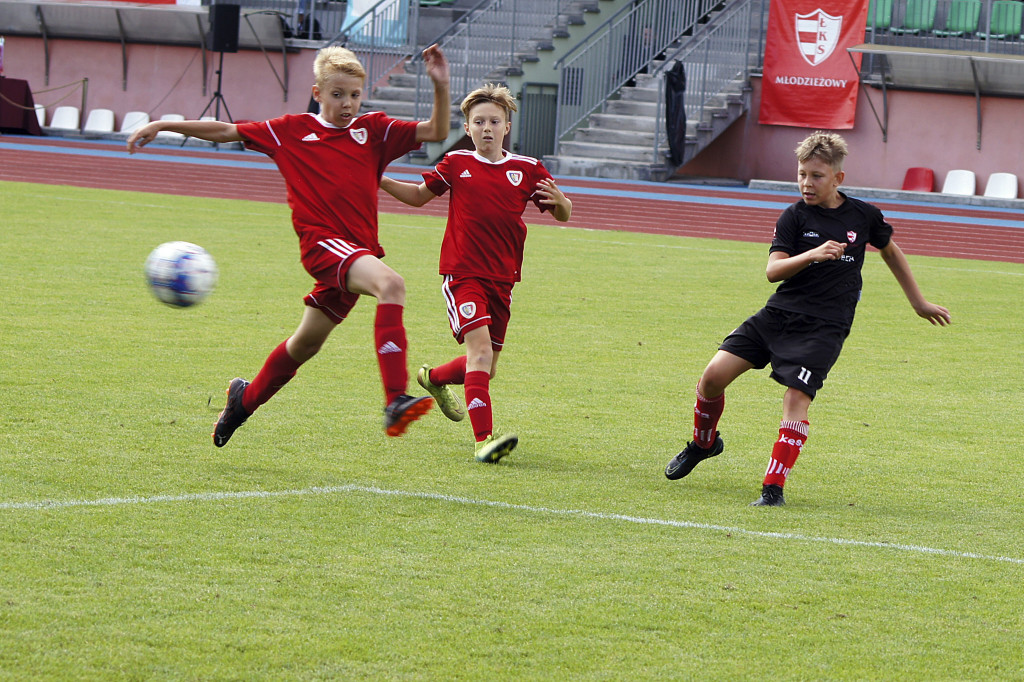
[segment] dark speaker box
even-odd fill
[[[214,4],[209,7],[210,30],[208,38],[208,49],[218,52],[238,53],[240,9],[239,5],[227,4]]]

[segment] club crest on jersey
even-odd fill
[[[350,131],[352,138],[360,145],[364,144],[367,140],[367,130],[364,128],[358,128]]]
[[[847,235],[848,243],[852,243],[851,244],[856,242],[857,234],[856,232],[851,230],[847,232]]]
[[[475,302],[467,302],[459,305],[459,311],[462,316],[463,317],[468,319],[474,317],[476,310],[476,306]]]
[[[515,186],[519,186],[523,179],[523,172],[518,170],[506,170],[506,175],[511,184]]]

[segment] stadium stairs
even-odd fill
[[[550,69],[551,59],[542,59],[542,55],[548,56],[566,51],[608,16],[624,4],[623,0],[577,0],[568,4],[562,12],[552,11],[558,4],[552,0],[518,0],[518,8],[547,19],[546,25],[534,34],[518,42],[510,60],[489,66],[489,71],[481,77],[478,84],[489,82],[505,83],[514,90],[531,66],[539,68],[542,62]],[[417,79],[414,64],[407,62],[403,70],[390,76],[386,85],[377,87],[363,105],[364,110],[382,110],[397,118],[408,120],[425,117],[429,112],[429,103],[425,112],[422,105],[418,116],[415,108]],[[445,45],[444,50],[453,70],[461,64],[481,62],[479,54],[487,54],[486,44],[495,37],[508,36],[510,19],[506,14],[481,13],[473,19],[473,38],[462,45]],[[433,164],[446,152],[461,142],[464,136],[462,116],[458,104],[466,93],[452,91],[452,131],[446,141],[424,144],[423,149],[409,156],[410,163]],[[574,26],[583,29],[574,31]]]
[[[654,151],[655,130],[665,124],[658,117],[662,60],[654,60],[573,132],[572,139],[561,142],[557,155],[543,155],[544,164],[554,173],[602,178],[663,181],[672,177],[677,169],[668,159],[668,144],[663,131],[659,136],[660,146]],[[519,0],[534,5],[531,11],[550,15],[550,24],[517,45],[513,61],[494,65],[482,81],[503,82],[515,91],[525,82],[535,82],[550,78],[551,63],[620,9],[622,3],[605,0],[582,0],[571,4],[565,12],[555,15],[552,0]],[[687,120],[685,160],[692,159],[750,109],[749,81],[738,79],[704,103],[700,120]],[[383,110],[399,118],[415,120],[416,76],[413,67],[407,64],[405,70],[391,75],[385,86],[378,87],[364,103],[366,110]],[[474,24],[474,40],[461,49],[446,46],[446,55],[453,66],[474,59],[473,52],[492,36],[508,35],[508,18],[491,17],[492,26],[478,18]],[[431,164],[463,140],[462,117],[455,102],[452,108],[452,132],[444,142],[426,144],[407,159],[410,163]],[[700,38],[701,29],[688,36],[682,36],[665,54],[685,46],[685,41]],[[749,0],[752,16],[759,18],[762,0]],[[757,20],[751,22],[751,41],[756,45],[759,40]],[[713,28],[717,12],[705,18],[702,29]],[[752,59],[758,60],[759,50],[751,49]],[[465,93],[452,93],[456,103]],[[419,118],[425,116],[422,103]]]
[[[664,120],[665,108],[658,103],[665,68],[672,66],[657,58],[615,95],[573,132],[573,138],[560,142],[557,154],[544,157],[544,163],[553,173],[611,179],[665,181],[672,178],[679,166],[671,164]],[[699,118],[687,117],[685,139],[684,163],[694,158],[749,110],[751,87],[747,78],[737,78],[727,83],[721,91],[713,93],[703,104]],[[761,0],[754,0],[749,3],[751,15],[751,71],[760,71],[758,18],[761,11]],[[686,47],[689,41],[699,40],[703,34],[714,27],[721,12],[714,12],[691,36],[683,36],[664,53],[670,55]],[[656,130],[659,144],[654,150]]]
[[[616,98],[607,100],[600,111],[591,115],[585,124],[574,131],[572,139],[560,143],[557,155],[544,156],[545,166],[554,173],[598,178],[661,181],[671,178],[677,168],[669,160],[669,148],[664,129],[664,106],[658,118],[659,80],[664,76],[652,76],[642,73],[635,78],[635,85],[623,87]],[[749,110],[751,86],[744,80],[736,80],[706,102],[700,119],[686,120],[685,159],[691,160]],[[658,148],[654,151],[655,129],[660,127]],[[651,62],[651,71],[662,67],[662,62]]]

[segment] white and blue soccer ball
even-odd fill
[[[152,251],[145,263],[145,275],[151,289],[159,300],[169,305],[180,307],[188,307],[199,303],[211,293],[217,283],[218,271],[214,260],[206,250],[196,244],[181,241],[163,243]]]

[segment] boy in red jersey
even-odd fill
[[[377,189],[382,172],[391,161],[418,147],[421,142],[446,139],[450,122],[448,62],[435,44],[422,53],[434,86],[434,105],[430,121],[412,122],[396,120],[380,112],[358,114],[367,74],[353,52],[335,45],[320,50],[314,64],[313,98],[320,103],[320,114],[288,114],[268,121],[233,124],[215,121],[154,122],[133,133],[127,141],[129,153],[153,140],[162,129],[220,143],[238,141],[273,158],[285,180],[294,228],[299,237],[302,264],[317,282],[305,299],[304,313],[296,332],[273,350],[251,383],[239,377],[229,382],[227,405],[221,413],[212,436],[217,448],[225,445],[239,426],[293,377],[299,367],[317,353],[331,332],[346,316],[363,293],[377,298],[374,338],[385,395],[384,426],[388,436],[398,436],[433,406],[433,398],[407,396],[406,332],[402,321],[406,289],[403,278],[380,260],[385,253],[378,240]]]
[[[808,410],[810,405],[840,353],[844,341],[850,331],[862,285],[861,271],[868,243],[877,249],[917,314],[937,326],[950,324],[950,311],[923,298],[903,252],[892,239],[893,229],[875,206],[843,194],[838,188],[844,179],[842,166],[849,149],[841,136],[819,131],[807,137],[797,148],[798,184],[802,199],[786,209],[777,221],[766,272],[769,282],[782,282],[763,308],[727,336],[703,372],[696,389],[693,440],[665,466],[665,476],[673,481],[688,475],[699,462],[722,453],[725,446],[716,426],[723,412],[726,387],[746,371],[772,364],[771,377],[785,387],[779,436],[774,445],[759,497],[750,506],[783,506],[783,486],[809,434]]]
[[[405,203],[418,207],[451,189],[447,226],[441,248],[439,273],[443,276],[442,290],[447,304],[450,326],[457,341],[466,346],[466,354],[435,368],[423,364],[418,373],[418,382],[435,397],[446,417],[458,422],[466,415],[450,384],[464,384],[465,400],[476,440],[476,460],[495,463],[515,448],[519,438],[514,434],[494,435],[489,382],[495,372],[510,317],[511,294],[514,284],[519,281],[527,229],[521,217],[530,200],[542,211],[551,210],[557,220],[564,222],[570,219],[572,205],[539,160],[506,152],[502,144],[511,127],[510,116],[517,108],[509,89],[491,83],[468,94],[460,106],[466,120],[464,127],[476,150],[451,151],[432,171],[423,174],[423,184],[403,183],[384,176],[380,187]]]

